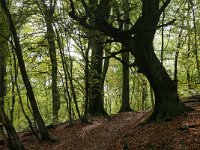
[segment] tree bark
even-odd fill
[[[88,42],[88,48],[87,48],[84,56],[86,57],[84,57],[85,63],[84,73],[85,85],[85,101],[84,105],[85,103],[84,112],[84,118],[82,118],[86,121],[88,121],[87,114],[88,116],[88,110],[89,96],[89,53],[90,45]]]
[[[4,106],[4,98],[6,90],[5,89],[5,72],[6,74],[5,65],[5,59],[6,47],[5,45],[6,41],[2,40],[5,42],[2,42],[1,38],[0,40],[1,47],[0,50],[0,105],[3,106]]]
[[[8,46],[7,42],[5,38],[8,38],[9,36],[9,32],[7,31],[9,31],[7,27],[7,23],[5,21],[6,17],[3,11],[4,10],[0,10],[0,31],[1,35],[5,36],[4,37],[0,36],[0,107],[4,108],[4,100],[6,93],[5,77],[6,75],[6,54]],[[0,131],[2,136],[3,134],[3,137],[5,137],[3,125],[3,120],[2,116],[3,117],[1,113],[0,114]],[[5,143],[7,142],[6,138],[4,138],[5,142]]]
[[[129,65],[128,67],[129,61],[129,51],[127,51],[122,53],[122,61],[126,63],[123,63],[122,66],[123,70],[122,79],[122,104],[119,112],[124,112],[133,110],[130,107],[130,99],[129,92],[130,94],[129,85]],[[124,20],[128,20],[129,18],[129,12],[126,11],[129,9],[129,0],[124,0],[123,3],[123,9],[124,13],[125,13],[123,18]],[[125,21],[123,28],[124,32],[125,31],[129,29],[129,22]],[[126,48],[123,44],[122,47],[122,49],[125,49]]]
[[[49,140],[49,135],[45,126],[44,120],[43,120],[39,111],[37,105],[34,93],[30,82],[26,71],[25,64],[23,58],[21,46],[19,41],[19,37],[17,36],[17,32],[14,25],[9,9],[8,10],[6,2],[5,0],[1,0],[2,9],[3,9],[7,17],[9,25],[9,27],[14,39],[15,48],[15,52],[17,57],[20,69],[23,80],[24,83],[27,91],[27,94],[29,98],[31,105],[34,117],[35,121],[36,120],[39,130],[40,135],[42,140]]]
[[[53,27],[53,16],[55,11],[56,1],[52,1],[48,2],[50,3],[48,7],[46,3],[45,5],[45,2],[41,2],[42,7],[41,7],[39,2],[37,2],[39,8],[41,12],[44,16],[45,24],[46,22],[47,33],[46,38],[48,42],[48,46],[50,59],[51,63],[51,75],[52,81],[51,85],[52,95],[52,113],[53,121],[55,124],[58,120],[58,114],[60,107],[60,97],[58,88],[57,83],[57,74],[58,68],[56,54],[55,39],[55,35]]]
[[[4,126],[8,136],[8,141],[10,149],[15,150],[24,150],[24,147],[21,142],[19,138],[15,129],[12,124],[9,120],[2,107],[1,105],[0,107],[0,116],[2,117],[3,123]]]
[[[90,78],[89,103],[89,113],[95,115],[101,115],[106,113],[104,109],[102,93],[102,81],[101,83],[102,77],[102,66],[103,60],[102,62],[103,52],[103,42],[97,39],[97,37],[93,38],[94,39],[90,39],[90,43],[92,51],[91,62],[90,74]]]
[[[142,73],[146,76],[152,87],[154,91],[155,99],[155,106],[152,114],[149,118],[148,121],[164,120],[180,114],[186,111],[192,110],[190,108],[185,106],[180,100],[175,86],[173,82],[169,76],[167,72],[157,57],[154,51],[153,43],[154,37],[161,14],[166,7],[167,7],[171,0],[166,0],[163,5],[159,8],[160,0],[142,0],[142,14],[133,26],[127,31],[122,31],[118,29],[113,27],[112,25],[107,23],[106,20],[96,17],[95,20],[95,26],[90,27],[96,29],[113,38],[123,44],[129,49],[130,49],[132,54],[135,58],[135,64],[139,69],[138,71]],[[76,15],[74,7],[72,0],[70,0],[72,9],[72,11],[70,14],[71,17],[77,20],[84,26],[87,28],[90,28],[86,22]],[[106,0],[101,0],[102,3],[110,3]],[[104,7],[109,7],[107,5]]]
[[[192,18],[193,23],[194,35],[194,49],[196,62],[196,66],[197,70],[198,78],[197,82],[200,83],[200,68],[199,61],[198,57],[199,59],[198,52],[198,41],[197,30],[196,19],[196,15],[194,6],[194,2],[191,0],[189,0],[190,4],[191,4],[192,14],[193,20]]]
[[[103,95],[103,90],[104,81],[102,76],[103,72],[102,70],[103,64],[103,60],[102,60],[104,48],[104,44],[103,43],[104,37],[100,38],[97,36],[99,36],[99,32],[95,32],[91,33],[92,37],[89,40],[92,51],[91,62],[91,67],[89,72],[90,76],[90,80],[89,99],[89,113],[93,115],[107,115],[107,113],[104,108]],[[98,6],[98,0],[94,0],[92,1],[90,0],[90,4],[92,9],[95,9],[93,8],[97,7],[94,14],[97,18],[106,19],[108,18],[110,11],[110,7],[103,7],[105,6],[104,3],[100,2]],[[93,24],[93,22],[90,23]]]
[[[141,26],[137,29],[145,31],[144,30],[145,28],[146,32],[142,32],[136,35],[135,35],[134,39],[135,45],[135,50],[134,55],[135,53],[136,64],[139,68],[139,71],[143,73],[147,78],[151,85],[154,91],[155,97],[155,106],[152,114],[149,119],[149,121],[153,121],[163,119],[167,119],[174,116],[178,115],[189,109],[189,108],[184,105],[179,99],[178,93],[176,89],[176,86],[167,73],[165,69],[159,60],[154,52],[153,43],[154,35],[157,29],[153,29],[157,24],[159,20],[159,16],[153,15],[158,11],[159,7],[159,0],[143,0],[143,8],[141,20]],[[152,30],[147,31],[148,28],[151,28]],[[152,21],[148,21],[150,17]]]

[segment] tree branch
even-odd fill
[[[128,52],[128,49],[121,49],[120,51],[114,52],[107,52],[111,55],[110,56],[102,57],[102,59],[112,58],[113,57],[117,55],[118,54],[120,54],[124,52]]]
[[[85,10],[85,14],[88,16],[90,11],[86,2],[84,1],[86,0],[81,0],[81,2]]]
[[[161,7],[158,12],[158,14],[155,14],[160,16],[162,13],[170,3],[172,1],[170,0],[166,0]]]

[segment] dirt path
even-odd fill
[[[125,133],[132,129],[133,129],[134,125],[135,127],[141,119],[146,114],[143,112],[127,112],[129,113],[125,113],[114,116],[109,120],[104,118],[98,119],[100,118],[93,118],[92,121],[93,123],[90,125],[86,125],[74,130],[73,137],[69,137],[65,142],[62,142],[53,146],[52,144],[52,149],[59,150],[63,149],[74,150],[104,150],[108,149],[108,150],[112,149],[112,143],[113,143],[118,139]]]

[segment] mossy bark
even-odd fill
[[[104,108],[103,97],[102,84],[104,84],[100,81],[102,81],[102,71],[103,59],[102,61],[103,53],[103,42],[99,39],[93,37],[93,39],[90,39],[90,43],[92,51],[91,62],[90,75],[90,79],[89,98],[89,113],[92,115],[104,115],[106,112]]]
[[[58,67],[56,55],[55,37],[55,34],[53,28],[53,19],[54,9],[48,8],[47,5],[44,12],[45,16],[44,15],[45,20],[47,29],[47,34],[46,38],[48,42],[49,48],[49,53],[51,64],[51,73],[52,81],[51,85],[52,89],[52,107],[53,123],[59,122],[58,121],[58,115],[60,107],[60,97],[57,82],[57,77]]]

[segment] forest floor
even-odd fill
[[[24,145],[27,150],[199,150],[200,148],[200,96],[194,96],[189,98],[185,98],[185,103],[196,110],[189,112],[177,117],[170,121],[166,122],[153,123],[144,125],[143,126],[139,125],[144,118],[148,116],[148,112],[143,111],[137,112],[130,112],[117,114],[110,117],[110,119],[101,117],[89,117],[91,124],[87,124],[79,122],[76,122],[74,126],[70,127],[66,127],[66,123],[59,124],[55,127],[48,130],[50,134],[57,142],[40,142],[32,135],[27,134],[26,132],[20,133],[20,137]]]

